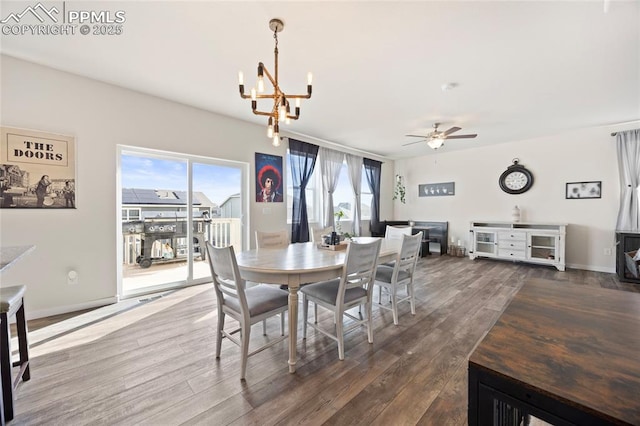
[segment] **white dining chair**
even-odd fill
[[[385,239],[401,239],[405,235],[412,235],[412,227],[410,226],[402,227],[398,227],[387,225],[385,231]]]
[[[312,227],[312,234],[313,242],[317,244],[322,244],[323,242],[322,236],[325,235],[329,234],[329,235],[333,232],[333,228],[329,227],[324,228],[320,228]]]
[[[258,285],[247,289],[245,280],[241,278],[236,259],[235,253],[232,246],[221,248],[215,248],[210,242],[206,242],[206,247],[217,300],[218,318],[216,337],[216,358],[220,358],[222,339],[227,338],[241,348],[241,380],[245,380],[247,361],[248,357],[253,355],[284,340],[288,337],[284,331],[284,314],[288,309],[288,292],[269,285]],[[277,314],[281,314],[281,337],[273,340],[268,343],[249,353],[249,346],[251,326]],[[229,331],[224,330],[226,314],[239,322],[239,328]],[[239,340],[233,335],[239,332],[241,334]]]
[[[256,248],[281,248],[286,247],[290,244],[289,238],[289,234],[285,229],[280,231],[272,232],[256,231]]]
[[[256,248],[260,249],[263,248],[269,249],[272,248],[282,248],[286,247],[290,244],[289,239],[289,234],[285,229],[280,231],[271,232],[257,231],[255,234],[256,238]],[[284,290],[288,289],[288,285],[281,285],[280,289]],[[267,325],[263,325],[263,329],[265,329]]]
[[[332,280],[306,285],[299,290],[303,295],[303,314],[304,318],[303,339],[307,338],[307,325],[338,342],[339,359],[344,361],[344,333],[362,325],[367,325],[368,343],[373,343],[372,304],[372,291],[375,272],[381,244],[381,240],[376,240],[370,243],[359,244],[355,242],[350,243],[347,250],[341,277]],[[317,310],[313,323],[308,321],[308,305],[309,301],[333,312],[335,323],[335,335],[317,326]],[[350,308],[365,305],[365,318],[361,319],[346,312]],[[346,328],[344,328],[344,316],[355,322]]]
[[[415,300],[413,283],[416,264],[419,257],[420,246],[422,239],[422,231],[414,235],[403,235],[401,248],[391,266],[387,264],[377,266],[375,278],[375,285],[379,287],[379,303],[381,308],[392,310],[394,324],[398,326],[398,303],[409,300],[411,308],[411,313],[415,316]],[[381,289],[385,289],[389,293],[391,301],[391,308],[382,304],[381,295]],[[406,295],[398,299],[398,290],[402,288],[406,288]]]

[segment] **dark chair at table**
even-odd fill
[[[247,361],[248,357],[276,344],[287,338],[284,332],[283,319],[281,323],[281,337],[271,341],[250,353],[249,346],[251,326],[268,318],[279,314],[283,315],[288,309],[288,292],[269,285],[258,285],[247,289],[245,280],[241,278],[236,259],[235,253],[232,246],[221,248],[215,248],[208,241],[206,245],[218,307],[218,320],[216,336],[216,358],[220,358],[222,339],[226,337],[242,349],[240,378],[245,380]],[[240,323],[240,328],[230,331],[224,330],[225,318],[227,314]],[[233,335],[240,332],[240,340],[236,339]]]

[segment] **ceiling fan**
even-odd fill
[[[413,137],[417,137],[425,139],[427,143],[431,148],[435,150],[441,147],[446,139],[454,139],[475,138],[478,134],[472,134],[449,136],[449,135],[462,129],[459,127],[452,127],[445,131],[438,131],[438,127],[441,123],[435,123],[433,126],[434,130],[426,135],[414,135],[410,134],[405,136]],[[423,142],[422,140],[418,141],[412,142],[402,145],[404,146],[411,145],[416,143]]]

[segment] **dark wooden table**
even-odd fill
[[[629,424],[640,425],[640,294],[533,279],[527,282],[514,298],[493,327],[473,352],[469,360],[469,425],[515,424],[531,415],[556,425],[580,424],[585,425]]]

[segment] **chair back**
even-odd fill
[[[387,225],[385,232],[385,239],[402,239],[404,235],[412,235],[412,226],[402,227],[396,227]]]
[[[333,232],[333,228],[329,227],[328,227],[321,229],[313,227],[312,230],[312,234],[313,242],[317,244],[322,243],[323,243],[322,238],[323,235],[331,234]]]
[[[344,299],[345,291],[352,288],[361,287],[367,290],[367,297],[370,302],[375,278],[377,263],[381,244],[381,240],[378,239],[369,243],[364,243],[350,242],[346,255],[338,293],[338,302],[342,303]]]
[[[289,236],[287,230],[282,230],[275,232],[270,232],[256,231],[256,248],[283,248],[289,246]]]
[[[214,287],[218,303],[218,309],[232,310],[240,315],[248,314],[248,306],[245,291],[245,281],[241,278],[233,246],[220,248],[214,247],[211,243],[207,241],[206,246]]]
[[[422,231],[421,231],[414,235],[403,235],[402,245],[395,262],[393,279],[397,279],[398,272],[403,270],[408,272],[410,276],[412,276],[416,266],[419,255],[420,247],[422,240]]]

